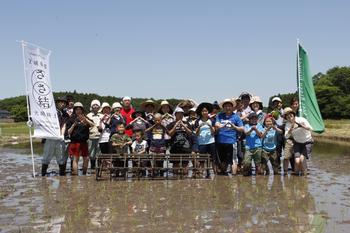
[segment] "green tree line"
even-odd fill
[[[328,70],[325,74],[319,73],[313,76],[313,80],[316,94],[321,112],[324,119],[350,119],[350,67],[345,67],[334,67]],[[26,100],[25,96],[19,96],[17,97],[8,98],[0,100],[0,109],[9,111],[12,117],[17,121],[27,121],[27,115]],[[120,102],[122,97],[106,96],[101,96],[97,94],[89,93],[79,93],[75,92],[55,92],[54,97],[71,95],[75,101],[81,101],[88,111],[90,104],[93,99],[97,99],[103,102],[107,102],[111,104],[115,102]],[[285,106],[289,106],[292,98],[298,96],[297,92],[293,93],[281,94],[276,95],[280,96]],[[146,101],[146,98],[133,98],[132,102],[134,107],[139,108],[142,102]],[[166,99],[175,107],[181,100],[177,99]],[[275,95],[270,97],[269,106],[271,108],[271,100]],[[160,100],[152,99],[160,104],[161,100]]]
[[[24,95],[22,96],[13,97],[0,100],[0,109],[9,111],[11,115],[15,121],[27,121],[27,111],[26,98]],[[121,102],[122,97],[107,96],[101,96],[97,94],[91,93],[79,93],[75,91],[73,92],[54,92],[53,94],[55,99],[61,96],[72,96],[77,103],[78,101],[82,103],[87,111],[89,111],[91,100],[98,99],[101,103],[108,102],[111,106],[115,102]],[[146,98],[132,98],[132,103],[135,108],[138,109],[144,101],[149,100]],[[172,98],[167,100],[172,106],[176,106],[181,100]],[[163,100],[159,99],[151,99],[159,104]]]
[[[328,70],[325,74],[319,73],[313,76],[313,81],[316,95],[320,109],[322,115],[324,119],[350,119],[350,67],[345,66],[343,67],[334,67]],[[281,98],[283,102],[288,107],[293,97],[298,97],[298,93],[296,92],[294,93],[282,94],[278,94]],[[270,105],[271,103],[271,99],[274,97],[270,97]]]

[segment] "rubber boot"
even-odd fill
[[[83,163],[83,175],[86,175],[87,173],[89,160],[85,160],[84,158]]]
[[[96,164],[96,160],[94,159],[90,159],[90,169],[95,170]]]
[[[42,172],[41,170],[42,176],[46,176],[47,170],[49,165],[47,164],[42,164]]]
[[[61,176],[65,176],[66,172],[66,164],[62,164],[64,165],[59,165],[59,175]]]
[[[73,173],[73,158],[74,160],[73,156],[70,160],[70,165],[71,173]]]

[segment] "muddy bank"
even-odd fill
[[[349,149],[336,147],[340,153],[332,154],[326,150],[330,145],[315,145],[314,155],[309,164],[311,174],[307,177],[282,176],[234,177],[216,177],[212,180],[138,181],[104,181],[96,182],[93,176],[63,177],[58,176],[31,178],[31,160],[26,151],[15,149],[0,149],[1,190],[0,209],[0,232],[166,232],[328,232],[348,232],[350,225],[350,175],[348,171],[350,160]],[[40,165],[40,158],[36,156],[37,172]],[[53,161],[52,169],[58,169]]]

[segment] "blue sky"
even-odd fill
[[[199,102],[217,100],[237,96],[243,91],[248,91],[262,97],[264,103],[274,94],[292,92],[296,90],[296,39],[300,38],[303,45],[308,51],[312,73],[323,72],[332,67],[349,65],[350,58],[349,1],[316,1],[312,0],[276,1],[201,1],[182,0],[170,1],[164,0],[112,1],[12,1],[0,2],[0,50],[2,55],[0,65],[1,72],[0,99],[23,94],[25,89],[21,47],[15,40],[26,40],[52,50],[50,66],[51,70],[51,80],[54,91],[76,90],[80,92],[91,92],[103,95],[164,98],[193,98]]]

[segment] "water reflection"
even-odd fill
[[[34,179],[30,177],[31,167],[29,158],[13,153],[0,153],[0,167],[1,171],[0,186],[9,188],[9,194],[0,199],[0,231],[49,232],[160,232],[168,231],[173,232],[320,232],[346,232],[350,224],[349,192],[350,182],[348,169],[350,164],[350,157],[345,150],[338,150],[344,155],[332,155],[326,151],[327,157],[316,144],[310,167],[311,175],[307,177],[282,176],[224,177],[217,177],[213,180],[132,181],[133,182],[115,181],[111,182],[107,181],[96,182],[93,176],[71,177],[50,177]]]
[[[313,230],[310,220],[315,212],[315,201],[308,191],[308,184],[307,179],[298,177],[289,177],[272,176],[268,177],[237,177],[231,178],[219,177],[211,181],[202,180],[163,181],[107,182],[96,182],[86,177],[86,179],[74,177],[70,180],[60,179],[55,198],[49,195],[45,196],[44,213],[52,213],[52,208],[57,208],[60,213],[65,215],[65,220],[62,229],[69,232],[74,231],[107,231],[130,232],[162,232],[166,231],[191,232],[200,232],[208,230],[215,232],[258,232],[262,231],[285,232],[288,226],[288,232],[303,232]],[[66,200],[56,205],[52,205],[51,199]]]

